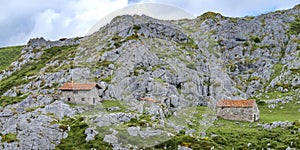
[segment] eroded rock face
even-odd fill
[[[52,103],[48,103],[48,105],[44,107],[31,110],[32,106],[34,105],[38,107],[46,103],[32,102],[30,106],[26,105],[24,101],[23,102],[12,105],[9,107],[5,107],[0,118],[1,133],[5,135],[6,134],[16,134],[16,141],[11,143],[3,142],[3,149],[21,149],[19,150],[28,149],[54,149],[55,145],[59,144],[61,139],[67,138],[68,134],[68,130],[61,129],[59,124],[55,123],[57,121],[56,117],[60,119],[65,116],[72,116],[79,112],[75,109],[71,108],[67,105],[59,101]],[[18,110],[20,106],[24,107],[26,111]],[[27,98],[26,102],[30,101],[30,98]],[[53,115],[56,116],[53,119]]]
[[[240,88],[244,92],[246,97],[252,97],[260,93],[262,88],[267,86],[268,91],[280,87],[278,90],[285,92],[289,89],[284,89],[284,85],[290,85],[291,79],[296,78],[297,75],[288,74],[288,69],[279,70],[275,70],[278,65],[288,65],[283,67],[283,68],[291,66],[290,63],[295,64],[299,63],[299,59],[295,41],[300,41],[297,35],[288,36],[289,24],[295,19],[294,15],[299,13],[299,9],[292,9],[279,13],[271,13],[258,16],[251,18],[237,18],[236,20],[231,18],[225,18],[221,19],[217,17],[209,19],[201,24],[202,31],[215,32],[210,35],[200,35],[197,33],[192,34],[193,38],[197,41],[207,38],[215,41],[220,47],[216,47],[214,48],[220,56],[220,60],[227,66],[227,73]],[[274,79],[271,75],[275,74],[281,74]],[[297,87],[294,81],[290,87]],[[288,82],[283,84],[275,84],[278,83],[282,83],[284,82]],[[218,59],[210,59],[213,61]],[[269,87],[269,82],[271,82]]]
[[[143,138],[148,137],[159,135],[163,134],[162,133],[162,131],[160,130],[152,130],[147,128],[143,131],[141,131],[139,126],[135,127],[130,127],[127,129],[127,133],[128,132],[130,136],[138,136],[138,135]]]
[[[100,114],[95,117],[92,121],[98,125],[100,127],[105,126],[116,125],[114,124],[129,122],[131,118],[136,118],[137,116],[136,114],[120,113],[115,113],[109,114],[103,113],[105,114]]]
[[[292,126],[293,126],[293,123],[292,122],[284,121],[286,122],[275,121],[277,122],[267,123],[269,124],[264,124],[262,125],[263,129],[270,130],[278,127],[285,128]]]
[[[87,142],[93,140],[95,140],[95,136],[99,133],[94,129],[92,128],[88,128],[85,130],[85,134],[88,136],[86,136],[86,140]]]
[[[112,134],[105,135],[104,140],[106,142],[112,145],[113,145],[114,149],[122,149],[127,150],[126,148],[122,148],[120,144],[119,145],[119,140],[117,136],[115,135],[119,132],[113,129],[110,129],[111,132],[112,130]]]
[[[66,46],[79,44],[80,40],[79,42],[78,39],[74,38],[63,38],[59,40],[55,41],[51,41],[47,40],[49,41],[45,40],[42,36],[41,38],[34,38],[29,40],[27,44],[27,48],[30,50],[45,48],[48,48],[56,46]]]

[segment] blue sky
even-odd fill
[[[118,9],[134,4],[147,2],[168,4],[185,10],[195,16],[198,16],[207,11],[211,11],[218,12],[226,16],[232,16],[236,17],[250,15],[256,15],[280,9],[286,9],[291,8],[295,5],[300,3],[300,0],[62,0],[0,0],[0,47],[12,45],[18,45],[25,44],[31,38],[40,37],[44,37],[45,39],[54,40],[64,37],[69,37],[84,36],[93,25],[102,18]]]

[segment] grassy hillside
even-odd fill
[[[3,96],[2,95],[8,90],[14,87],[29,83],[29,82],[34,79],[29,80],[24,77],[34,76],[38,74],[42,68],[46,66],[46,64],[54,60],[62,60],[66,59],[72,55],[76,49],[77,46],[63,46],[59,47],[54,47],[44,50],[44,52],[42,56],[34,61],[26,63],[26,64],[22,66],[22,69],[15,72],[10,76],[4,80],[0,81],[0,106],[7,106],[5,105],[16,103],[25,98],[23,97],[18,97],[27,93],[18,93],[17,97],[13,97],[11,98]],[[49,67],[44,71],[48,72],[52,72],[62,68]]]
[[[235,121],[220,119],[215,121],[213,126],[206,130],[206,135],[202,137],[193,137],[186,135],[183,130],[171,139],[148,149],[177,149],[179,145],[188,147],[194,149],[209,149],[213,147],[217,149],[261,149],[265,148],[278,149],[286,149],[288,145],[293,148],[300,148],[300,133],[296,131],[300,128],[300,116],[298,111],[300,104],[294,100],[294,101],[276,106],[276,109],[268,108],[266,103],[260,102],[259,106],[261,118],[259,122],[249,123],[251,122]],[[71,126],[71,131],[68,137],[61,142],[55,149],[63,149],[67,147],[71,147],[75,149],[77,145],[80,145],[80,149],[100,148],[111,149],[113,148],[103,141],[104,136],[111,126],[100,132],[99,133],[94,141],[86,142],[84,140],[86,136],[83,131],[88,127],[86,125],[81,129],[77,128],[78,124],[82,124],[83,119],[73,118],[75,122],[65,121],[59,123],[59,124]],[[286,128],[279,127],[269,130],[263,128],[260,124],[271,124],[275,121],[287,121],[294,122],[293,126]],[[132,126],[137,126],[140,124],[132,120],[130,122],[115,128],[116,130],[127,125]],[[201,114],[205,112],[205,107],[197,108],[198,113],[194,116],[201,120]],[[104,101],[104,104],[108,106],[120,106],[114,101]],[[198,132],[199,126],[189,126]]]
[[[300,149],[300,138],[299,132],[297,132],[300,127],[300,116],[298,111],[300,104],[294,101],[286,104],[279,104],[277,109],[268,108],[266,103],[260,103],[259,106],[261,117],[260,121],[252,123],[248,122],[238,121],[233,121],[221,119],[220,118],[214,122],[214,125],[209,128],[206,132],[206,136],[200,138],[198,137],[191,137],[184,134],[179,134],[170,140],[156,146],[155,145],[155,149],[164,149],[165,146],[168,149],[176,149],[178,145],[185,146],[194,149],[209,149],[213,147],[217,149],[264,149],[268,148],[273,149],[285,149],[289,146],[292,148]],[[279,127],[269,130],[263,128],[260,124],[271,124],[275,121],[289,121],[294,122],[293,126],[287,128],[283,128]]]
[[[13,47],[8,47],[0,48],[0,71],[6,69],[12,62],[16,60],[16,59],[20,54],[23,46],[11,46]]]
[[[283,103],[277,104],[275,108],[274,109],[270,108],[269,109],[267,104],[261,104],[259,108],[260,110],[260,121],[263,122],[267,123],[277,121],[288,121],[292,122],[296,120],[300,120],[300,112],[297,111],[300,109],[300,105],[299,101],[294,101],[284,104]]]

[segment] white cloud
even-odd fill
[[[46,39],[55,40],[64,37],[84,36],[91,27],[99,20],[106,15],[117,9],[124,8],[127,4],[127,0],[71,0],[67,1],[55,0],[48,1],[40,0],[25,0],[27,1],[19,0],[5,0],[1,3],[0,10],[0,14],[4,14],[0,18],[0,29],[2,34],[0,36],[0,46],[21,44],[25,44],[30,38],[39,37],[45,37]]]
[[[51,39],[51,33],[55,32],[55,28],[61,28],[60,24],[57,24],[58,21],[64,21],[65,18],[60,14],[51,9],[48,9],[46,10],[40,14],[36,16],[35,20],[35,24],[32,33],[31,31],[31,36],[49,36],[49,34]],[[54,26],[54,25],[58,25],[59,26]]]
[[[6,40],[4,44],[2,42],[1,44],[3,44],[3,46],[12,45],[23,45],[27,42],[27,38],[28,36],[23,32],[21,32],[13,36],[9,37],[7,37],[8,39]],[[1,45],[0,46],[1,48]]]
[[[194,15],[198,16],[205,12],[210,11],[218,12],[226,16],[230,16],[239,17],[249,15],[255,15],[268,12],[275,9],[285,9],[293,7],[295,5],[300,3],[299,0],[183,0],[185,1],[177,0],[141,0],[139,1],[140,3],[147,2],[151,2],[162,3],[171,4],[184,9]]]
[[[43,36],[47,39],[54,40],[63,37],[72,37],[85,35],[92,26],[103,17],[118,9],[122,8],[128,5],[127,3],[131,4],[139,2],[152,2],[169,4],[183,9],[195,16],[197,16],[207,11],[219,12],[227,16],[237,16],[254,15],[271,11],[277,9],[285,9],[290,8],[299,3],[299,0],[220,0],[140,0],[67,0],[69,1],[55,0],[48,1],[42,0],[1,0],[0,11],[0,47],[8,45],[25,44],[30,38]]]
[[[85,6],[82,8],[89,8],[87,10],[76,14],[75,21],[76,22],[80,22],[80,27],[81,25],[83,29],[84,27],[84,34],[86,34],[91,27],[98,21],[102,18],[116,10],[125,7],[127,4],[127,0],[113,0],[115,1],[109,0],[101,0],[103,1],[95,0],[89,0],[91,2],[86,2],[87,0],[82,0],[81,0],[78,6],[82,4]]]

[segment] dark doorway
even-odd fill
[[[67,98],[67,101],[71,101],[71,98]]]
[[[93,98],[93,104],[97,103],[96,102],[96,98]]]

